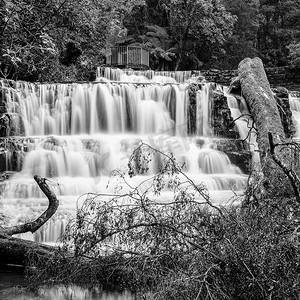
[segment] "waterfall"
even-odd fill
[[[295,133],[295,137],[299,139],[300,137],[300,96],[298,92],[290,92],[289,95],[289,100],[290,108],[292,113],[293,123],[295,127],[296,132]]]
[[[25,85],[23,92],[19,90],[11,96],[7,97],[8,113],[17,113],[21,116],[25,124],[25,136],[66,135],[94,134],[107,133],[112,134],[129,132],[147,134],[167,131],[174,127],[174,122],[181,124],[186,123],[186,104],[187,100],[186,85],[163,86],[152,84],[144,86],[137,86],[133,84],[92,83],[94,84],[55,85],[37,85],[38,91],[34,93],[30,92],[32,84]],[[174,105],[178,107],[174,116]],[[171,90],[175,95],[171,96]],[[21,96],[22,92],[27,96]]]
[[[179,73],[173,72],[171,77],[167,77],[170,73],[156,73],[152,71],[136,74],[125,74],[121,71],[106,69],[106,79],[99,78],[95,82],[80,84],[45,84],[18,82],[5,94],[8,114],[19,116],[11,119],[14,127],[21,127],[20,121],[24,128],[4,140],[12,144],[13,157],[19,157],[18,167],[12,178],[1,183],[1,207],[12,216],[12,223],[18,223],[46,207],[47,201],[33,179],[33,175],[37,174],[48,179],[60,201],[58,216],[34,235],[33,239],[46,242],[54,242],[65,227],[67,216],[75,214],[77,197],[85,193],[114,193],[114,187],[107,184],[111,172],[116,169],[127,167],[129,157],[141,140],[164,153],[172,152],[177,162],[181,163],[188,176],[198,184],[204,183],[209,190],[213,200],[217,203],[225,202],[236,192],[243,190],[246,177],[237,166],[233,165],[227,155],[216,148],[212,142],[211,113],[211,92],[214,86],[203,82],[201,90],[197,92],[196,103],[195,135],[189,137],[187,128],[189,99],[187,78],[191,76],[191,72]],[[148,173],[127,180],[133,184],[139,184],[156,172],[160,166],[160,158],[156,157],[151,163]],[[11,171],[12,155],[8,150],[6,154],[6,169]]]
[[[258,149],[258,145],[256,139],[257,138],[256,133],[253,129],[254,123],[249,110],[246,102],[244,98],[240,97],[238,101],[234,96],[229,94],[227,88],[225,88],[224,93],[226,95],[227,99],[228,106],[231,112],[231,115],[235,122],[235,126],[237,127],[239,134],[240,139],[247,141],[252,155],[252,166],[260,162],[259,152]]]
[[[98,78],[103,77],[111,81],[123,81],[146,82],[150,81],[155,82],[162,82],[158,80],[162,80],[163,82],[178,83],[182,83],[186,82],[190,79],[192,75],[192,71],[160,71],[147,70],[143,71],[129,70],[123,70],[116,68],[98,67],[96,73]],[[193,71],[198,77],[200,75],[200,71]]]
[[[232,118],[235,120],[235,125],[237,128],[241,139],[245,139],[249,136],[249,132],[252,127],[253,123],[250,113],[244,98],[240,97],[239,102],[234,96],[229,94],[226,92],[225,94],[227,98],[228,106],[230,109]],[[253,138],[252,143],[254,140]]]
[[[209,83],[204,85],[203,85],[202,89],[197,93],[197,103],[196,118],[197,122],[196,129],[197,134],[201,136],[211,136],[212,132],[211,127],[211,108],[210,93],[211,87]]]

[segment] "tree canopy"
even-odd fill
[[[76,1],[66,0],[51,0],[46,2],[41,0],[14,0],[10,1],[1,0],[0,11],[0,21],[1,41],[0,56],[1,77],[16,78],[35,80],[58,80],[62,77],[67,77],[69,72],[76,72],[73,67],[69,70],[63,67],[75,66],[79,69],[87,69],[92,65],[101,63],[105,55],[105,48],[111,32],[121,31],[119,24],[122,20],[122,15],[129,12],[135,1],[106,1],[80,0]]]
[[[110,46],[134,44],[144,46],[151,52],[151,68],[163,70],[179,70],[209,68],[222,68],[233,69],[237,67],[238,62],[246,56],[259,56],[266,66],[281,66],[289,64],[296,68],[299,64],[300,10],[300,2],[296,0],[281,1],[277,0],[195,0],[121,0],[111,1],[79,0],[75,2],[70,0],[51,0],[46,2],[39,0],[0,0],[0,30],[1,34],[0,59],[1,77],[31,80],[55,80],[90,79],[95,67],[104,63],[107,50]]]

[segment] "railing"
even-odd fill
[[[114,47],[110,48],[110,53],[107,57],[107,59],[106,64],[111,66],[126,67],[124,68],[131,67],[129,68],[148,69],[149,67],[149,52],[143,48],[138,46],[121,46],[119,47]]]

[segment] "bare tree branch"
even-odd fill
[[[46,182],[46,179],[41,177],[35,174],[34,178],[40,188],[49,200],[49,204],[47,210],[42,214],[35,220],[34,221],[19,225],[14,226],[0,230],[0,234],[12,236],[13,235],[23,233],[30,232],[34,233],[36,231],[48,221],[55,213],[56,212],[59,205],[59,201],[54,193],[50,188]]]

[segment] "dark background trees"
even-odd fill
[[[0,34],[1,38],[0,55],[0,76],[9,78],[31,80],[51,80],[74,79],[83,76],[88,78],[93,66],[101,63],[105,56],[105,49],[111,34],[116,32],[117,37],[123,27],[119,25],[122,21],[122,16],[131,9],[130,1],[123,0],[117,1],[108,1],[80,0],[76,1],[66,0],[52,0],[48,1],[38,0],[0,0]],[[139,1],[131,1],[137,3]]]
[[[109,46],[116,45],[137,44],[145,47],[151,52],[151,68],[161,70],[178,70],[215,68],[234,69],[245,56],[259,56],[267,67],[290,65],[296,68],[300,65],[299,61],[300,53],[300,0],[211,0],[207,1],[201,0],[121,0],[111,1],[80,0],[75,2],[70,0],[45,1],[39,0],[0,0],[0,65],[1,77],[30,80],[52,81],[92,79],[95,67],[105,63],[105,55]]]

